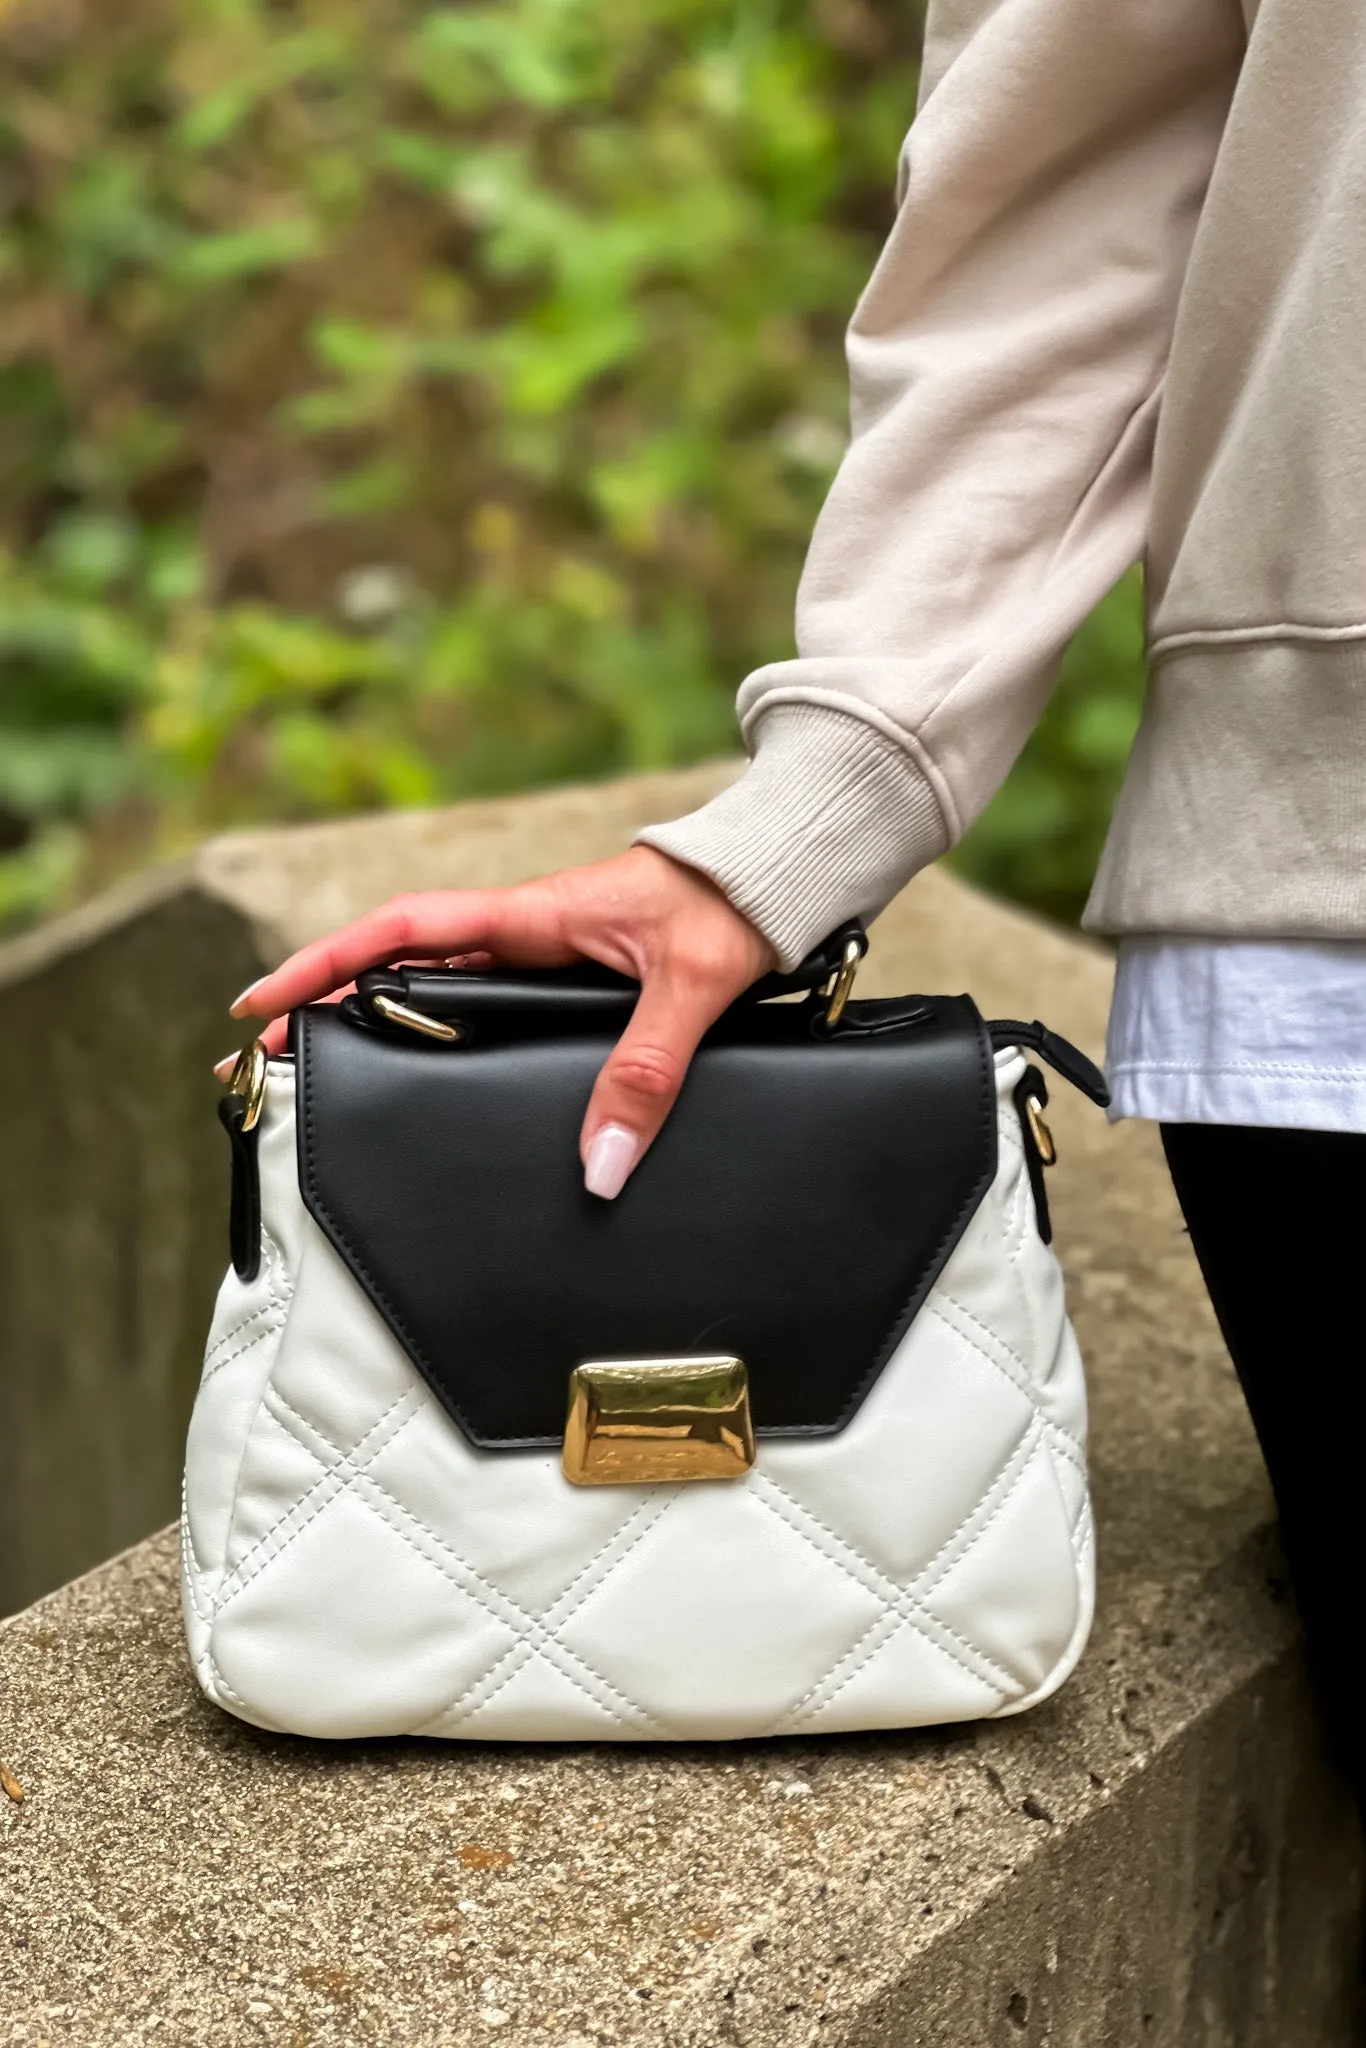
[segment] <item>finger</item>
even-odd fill
[[[259,1042],[263,1044],[269,1057],[274,1057],[284,1048],[288,1027],[288,1018],[272,1020],[259,1034]],[[225,1084],[229,1081],[240,1057],[240,1052],[232,1052],[215,1064],[212,1071],[217,1079]]]
[[[648,979],[626,1030],[598,1076],[583,1124],[581,1147],[587,1190],[607,1200],[618,1195],[675,1104],[700,1039],[738,991],[724,985],[665,973]]]
[[[286,1015],[274,1019],[264,1026],[258,1035],[259,1041],[265,1048],[268,1057],[275,1058],[287,1048],[290,1017]],[[212,1068],[215,1076],[225,1084],[230,1077],[239,1055],[232,1052]],[[330,1003],[339,1003],[348,995],[354,993],[354,985],[332,992],[321,1000]]]
[[[334,991],[371,966],[403,958],[434,959],[464,953],[492,953],[530,965],[560,965],[575,957],[560,935],[558,914],[549,892],[530,889],[472,892],[428,892],[395,898],[359,920],[298,951],[274,971],[248,987],[230,1008],[233,1016],[276,1016]]]

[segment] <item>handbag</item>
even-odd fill
[[[966,995],[862,1000],[850,994],[866,939],[850,925],[790,973],[770,975],[727,1011],[699,1048],[674,1114],[614,1203],[585,1192],[576,1139],[592,1083],[639,991],[594,965],[537,974],[387,966],[364,974],[346,1000],[295,1012],[286,1058],[247,1048],[220,1109],[232,1143],[232,1265],[219,1295],[188,1439],[182,1536],[184,1610],[193,1669],[209,1698],[259,1727],[322,1737],[416,1735],[497,1740],[692,1740],[893,1728],[1014,1714],[1051,1694],[1082,1653],[1094,1600],[1083,1375],[1050,1238],[1043,1169],[1052,1156],[1040,1059],[1103,1106],[1106,1083],[1089,1059],[1038,1023],[984,1022]]]

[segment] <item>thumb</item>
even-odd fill
[[[665,971],[646,979],[630,1023],[598,1076],[584,1121],[581,1143],[588,1192],[609,1200],[618,1195],[636,1164],[662,1127],[681,1090],[692,1057],[704,1033],[742,989],[717,981],[700,982]]]

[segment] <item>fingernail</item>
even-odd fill
[[[233,1052],[213,1066],[213,1074],[221,1081],[225,1082],[229,1079],[238,1059],[239,1055]]]
[[[621,1192],[639,1156],[640,1146],[636,1134],[622,1126],[609,1123],[599,1129],[590,1143],[585,1163],[585,1185],[588,1192],[607,1200],[614,1199]]]
[[[230,1015],[237,1017],[245,1014],[252,998],[269,977],[265,976],[259,978],[242,991],[230,1006]]]

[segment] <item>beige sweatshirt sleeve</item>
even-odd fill
[[[736,785],[690,817],[642,833],[643,840],[710,875],[790,963],[848,915],[872,915],[967,828],[1002,781],[1043,707],[1070,634],[1144,548],[1153,439],[1175,307],[1245,41],[1237,0],[931,0],[920,107],[903,156],[898,219],[849,328],[853,439],[815,529],[797,600],[797,658],[764,666],[743,683],[737,708],[751,763]]]

